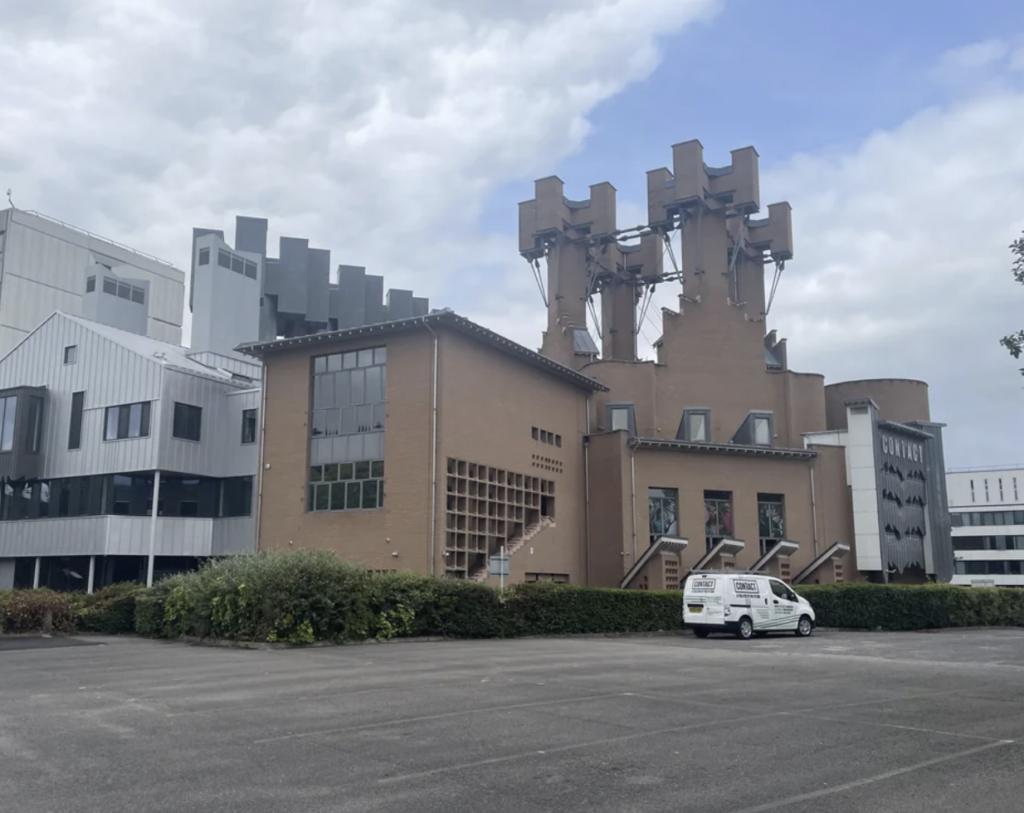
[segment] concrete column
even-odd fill
[[[87,586],[87,594],[91,594],[94,592],[95,570],[95,561],[96,557],[94,555],[89,557],[89,566]]]
[[[161,474],[158,469],[154,475],[149,550],[146,585],[151,588],[153,584],[155,558],[155,545],[157,529],[159,495],[161,478]]]
[[[41,566],[41,557],[36,557],[34,566],[33,589],[39,589]]]

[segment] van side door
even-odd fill
[[[759,579],[755,578],[737,575],[730,578],[730,587],[732,595],[731,608],[735,617],[746,608],[749,612],[754,629],[758,630],[767,626],[772,617],[770,601],[766,590]]]
[[[772,578],[769,582],[772,594],[772,610],[773,620],[771,626],[774,629],[792,630],[796,628],[799,621],[799,602],[795,593],[782,581]]]

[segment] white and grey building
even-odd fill
[[[58,311],[45,321],[0,363],[0,587],[46,586],[63,590],[92,590],[118,581],[149,581],[163,574],[191,568],[207,557],[250,551],[254,549],[253,486],[257,463],[260,366],[209,353],[202,354]]]
[[[949,501],[955,562],[953,583],[974,586],[1007,586],[1024,587],[1024,467],[957,469],[948,471],[946,478]]]
[[[140,333],[173,345],[181,345],[185,273],[167,262],[35,212],[10,208],[0,211],[0,359],[55,311],[104,321],[104,311],[118,310],[118,302],[139,304],[140,300],[146,305],[144,326],[137,326]],[[84,269],[89,269],[96,290],[108,296],[89,299],[87,287],[83,283]]]
[[[197,230],[193,235],[191,269],[192,350],[180,345],[185,275],[168,264],[34,213],[11,209],[0,213],[0,589],[16,586],[90,591],[121,580],[149,582],[167,573],[193,568],[205,558],[254,551],[262,366],[234,348],[278,332],[297,333],[381,322],[398,315],[426,314],[428,303],[406,291],[383,292],[383,280],[352,266],[339,266],[335,282],[329,282],[329,251],[309,248],[305,239],[281,238],[280,258],[266,257],[266,220],[239,217],[234,248],[217,231]]]

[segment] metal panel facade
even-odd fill
[[[159,417],[154,409],[154,431],[159,439],[159,451],[155,467],[165,471],[220,477],[250,475],[255,473],[257,465],[257,444],[242,444],[242,411],[259,407],[259,390],[240,391],[222,383],[168,369],[164,376]],[[173,406],[177,402],[202,408],[201,440],[197,442],[173,437]]]
[[[125,555],[145,556],[149,553],[151,517],[96,516],[91,517],[39,519],[0,523],[0,556],[17,558],[43,556]],[[217,519],[164,517],[157,520],[155,550],[157,556],[185,556],[206,557],[212,555],[215,527],[223,523],[229,524],[217,534],[224,552],[240,553],[254,550],[253,518]]]
[[[108,264],[120,276],[143,279],[149,282],[151,298],[147,332],[151,337],[177,344],[181,342],[185,273],[166,263],[30,212],[9,209],[5,239],[3,284],[0,290],[0,329],[0,351],[1,356],[15,346],[19,333],[22,338],[58,309],[80,315],[84,284],[85,269],[97,262]]]
[[[40,476],[48,478],[150,470],[156,465],[156,443],[152,431],[150,437],[115,441],[103,441],[106,407],[145,401],[158,401],[161,390],[161,366],[89,330],[78,323],[56,313],[36,332],[31,341],[22,344],[0,362],[0,389],[24,385],[46,387],[47,394],[42,443],[43,464]],[[68,434],[72,395],[76,391],[85,391],[81,449],[68,450]],[[73,345],[77,347],[75,364],[63,364],[64,349]],[[154,402],[151,426],[158,426],[161,405]]]

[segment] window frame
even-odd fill
[[[752,412],[750,417],[751,423],[750,435],[751,445],[762,447],[770,447],[774,446],[774,427],[773,414],[769,412]],[[757,436],[757,426],[760,421],[764,421],[767,425],[768,438],[766,443],[759,442]]]
[[[633,402],[613,402],[605,405],[606,415],[606,424],[608,432],[617,431],[626,431],[630,437],[636,437],[635,407]],[[619,429],[613,429],[613,414],[619,410],[625,410],[627,414],[627,427],[625,430]]]
[[[734,538],[735,530],[735,492],[713,489],[706,489],[702,491],[705,519],[705,534],[706,550],[710,551],[713,546],[723,539]],[[726,503],[728,507],[727,515],[728,521],[721,518],[720,509],[716,509],[716,523],[724,533],[716,534],[707,533],[711,528],[711,520],[707,518],[709,502]]]
[[[683,414],[677,434],[677,438],[688,442],[699,443],[711,443],[710,423],[711,409],[702,407],[684,408]],[[704,416],[704,438],[693,438],[691,430],[690,417]]]
[[[780,493],[757,492],[758,534],[760,555],[764,556],[777,543],[785,539],[786,531],[786,510],[785,495]],[[781,520],[781,535],[762,535],[762,505],[780,506]],[[772,543],[768,546],[766,542]]]
[[[64,347],[63,356],[63,365],[68,366],[77,364],[77,358],[78,344],[72,344]]]
[[[0,453],[6,453],[13,452],[17,417],[18,403],[18,395],[12,394],[0,397]],[[13,408],[12,416],[9,423],[7,419],[7,409]],[[11,432],[7,432],[9,426]]]
[[[68,439],[68,450],[80,450],[82,439],[82,428],[84,416],[84,403],[85,391],[77,391],[72,393],[70,408]]]
[[[203,408],[197,405],[174,401],[172,412],[172,437],[176,439],[198,443],[202,442],[202,419]],[[191,417],[196,417],[195,438],[188,434],[179,434],[179,431],[183,432],[188,431]]]
[[[664,536],[679,536],[679,490],[675,488],[648,486],[648,520],[649,544],[653,545],[658,539]],[[666,506],[672,506],[671,521],[667,523],[664,521],[666,516]]]
[[[197,254],[197,266],[206,266],[210,265],[211,251],[210,247],[199,247]]]
[[[150,437],[152,429],[151,423],[152,407],[152,402],[147,401],[107,406],[104,411],[103,436],[103,442],[109,442],[140,439]],[[131,434],[131,409],[139,406],[139,434]],[[117,415],[114,436],[110,437],[111,419],[112,412]],[[122,413],[126,414],[124,418],[120,417]],[[122,435],[122,426],[125,431]]]
[[[246,445],[253,444],[257,442],[259,432],[258,415],[258,408],[252,408],[242,410],[241,444]],[[247,439],[248,435],[247,430],[251,419],[251,438]]]

